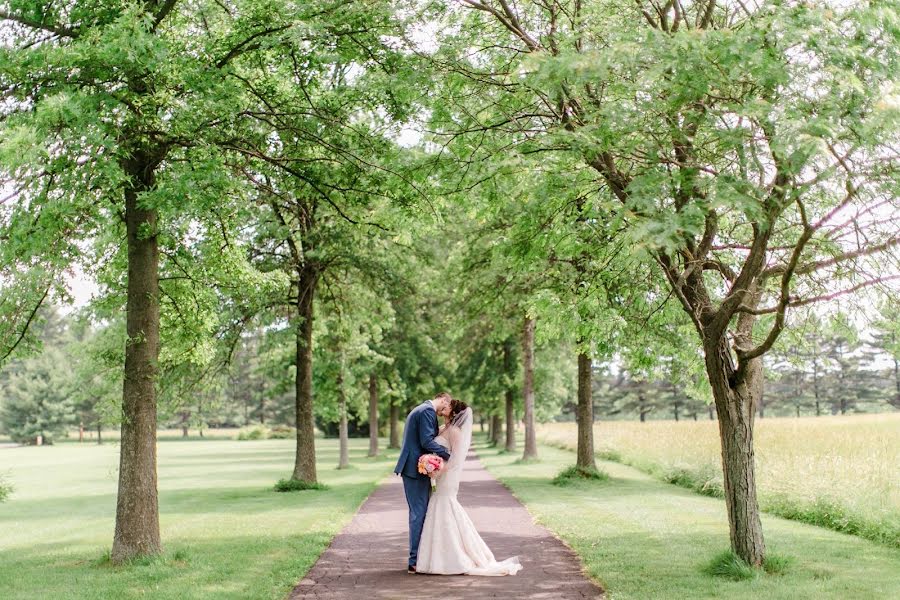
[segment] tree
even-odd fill
[[[75,415],[73,403],[70,397],[72,390],[72,382],[58,366],[65,363],[65,357],[60,347],[46,349],[41,355],[26,359],[4,385],[3,393],[2,420],[3,429],[14,442],[28,444],[44,443],[52,444],[55,438],[65,434],[66,428],[74,423]]]
[[[241,129],[221,142],[236,155],[234,170],[254,188],[259,211],[254,228],[253,260],[262,271],[277,271],[290,278],[289,291],[272,302],[269,308],[290,307],[289,321],[295,334],[296,451],[292,479],[309,483],[317,481],[314,436],[313,365],[316,306],[330,273],[339,275],[352,268],[362,272],[374,265],[364,254],[373,245],[383,244],[391,223],[382,223],[392,202],[402,206],[413,202],[414,187],[393,169],[402,162],[401,152],[386,135],[395,116],[403,112],[405,104],[392,77],[402,66],[399,56],[384,40],[391,28],[390,15],[384,8],[361,3],[335,4],[322,13],[316,6],[302,8],[314,17],[301,47],[290,37],[238,62],[242,70],[237,75],[254,107],[242,114]],[[372,278],[384,272],[373,268]]]
[[[497,132],[519,153],[563,148],[581,157],[594,170],[637,248],[658,266],[668,288],[694,326],[718,414],[731,547],[748,564],[759,566],[766,556],[756,494],[752,429],[763,382],[761,360],[783,331],[787,309],[823,301],[892,279],[871,257],[895,249],[900,239],[878,212],[896,205],[896,160],[890,146],[897,133],[897,108],[890,83],[900,61],[894,21],[899,6],[894,2],[835,8],[805,3],[767,3],[753,11],[745,3],[635,4],[558,2],[511,5],[462,0],[472,10],[450,12],[469,23],[455,31],[448,53],[475,43],[494,51],[476,64],[457,53],[454,76],[467,78],[486,101],[469,109],[472,119],[454,132]],[[825,288],[823,278],[837,283]]]
[[[174,1],[103,4],[76,2],[64,6],[16,3],[0,13],[6,43],[0,55],[3,88],[10,93],[4,107],[4,139],[0,159],[4,172],[14,179],[18,201],[4,225],[4,236],[16,243],[4,244],[2,266],[15,274],[10,285],[23,291],[20,298],[37,308],[58,284],[61,269],[79,262],[111,288],[110,299],[123,291],[126,306],[119,481],[115,531],[111,556],[114,563],[161,552],[156,477],[157,383],[164,363],[188,371],[210,358],[209,338],[175,360],[161,344],[161,322],[178,323],[168,341],[207,338],[212,310],[181,311],[180,301],[192,292],[205,301],[216,297],[207,280],[199,281],[190,270],[190,247],[215,252],[204,265],[205,272],[220,275],[225,268],[232,284],[241,282],[242,253],[229,242],[235,214],[225,207],[236,198],[221,156],[209,142],[208,133],[240,111],[240,98],[233,79],[226,76],[235,57],[258,48],[263,38],[287,30],[290,25],[260,30],[253,15],[235,18],[227,7],[208,2],[200,11]],[[18,337],[0,351],[6,358],[25,336],[34,310],[23,310],[20,302],[4,309],[15,318]],[[91,241],[92,252],[84,252],[80,241]],[[288,11],[267,11],[282,16]]]
[[[874,323],[872,346],[879,351],[888,356],[892,363],[893,391],[887,394],[887,403],[900,410],[900,312],[895,304],[888,298],[880,303],[877,317]]]

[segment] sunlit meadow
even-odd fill
[[[757,477],[763,509],[777,501],[789,500],[805,504],[823,501],[836,504],[871,521],[900,523],[900,413],[799,418],[766,418],[757,420],[755,439]],[[600,456],[612,457],[664,478],[673,472],[686,471],[702,474],[721,482],[718,430],[716,421],[652,421],[644,422],[604,421],[594,424],[595,448]],[[546,443],[574,449],[576,442],[575,423],[553,423],[539,426],[539,439]]]

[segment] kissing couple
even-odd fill
[[[409,510],[409,550],[408,573],[421,573],[455,575],[459,574],[489,576],[514,575],[522,568],[517,556],[498,562],[479,534],[468,515],[457,499],[462,469],[472,441],[473,411],[466,403],[452,398],[448,392],[441,392],[432,399],[417,406],[409,414],[406,420],[402,447],[395,473],[402,476],[405,494]],[[430,475],[423,472],[422,461],[438,466]],[[443,426],[438,426],[438,416],[443,419]],[[442,463],[433,456],[443,459]]]

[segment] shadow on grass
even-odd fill
[[[141,595],[152,589],[153,599],[174,600],[185,598],[252,597],[284,597],[305,574],[332,539],[333,531],[313,531],[295,535],[273,536],[253,535],[170,541],[161,556],[137,559],[122,565],[112,565],[107,549],[96,552],[66,552],[55,544],[41,544],[11,552],[0,552],[3,570],[10,569],[17,576],[0,581],[0,598],[53,598],[110,600]]]

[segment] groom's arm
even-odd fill
[[[419,436],[420,445],[428,452],[442,457],[445,461],[450,459],[450,455],[444,447],[433,440],[437,435],[437,431],[432,418],[428,411],[424,411],[420,413]]]

